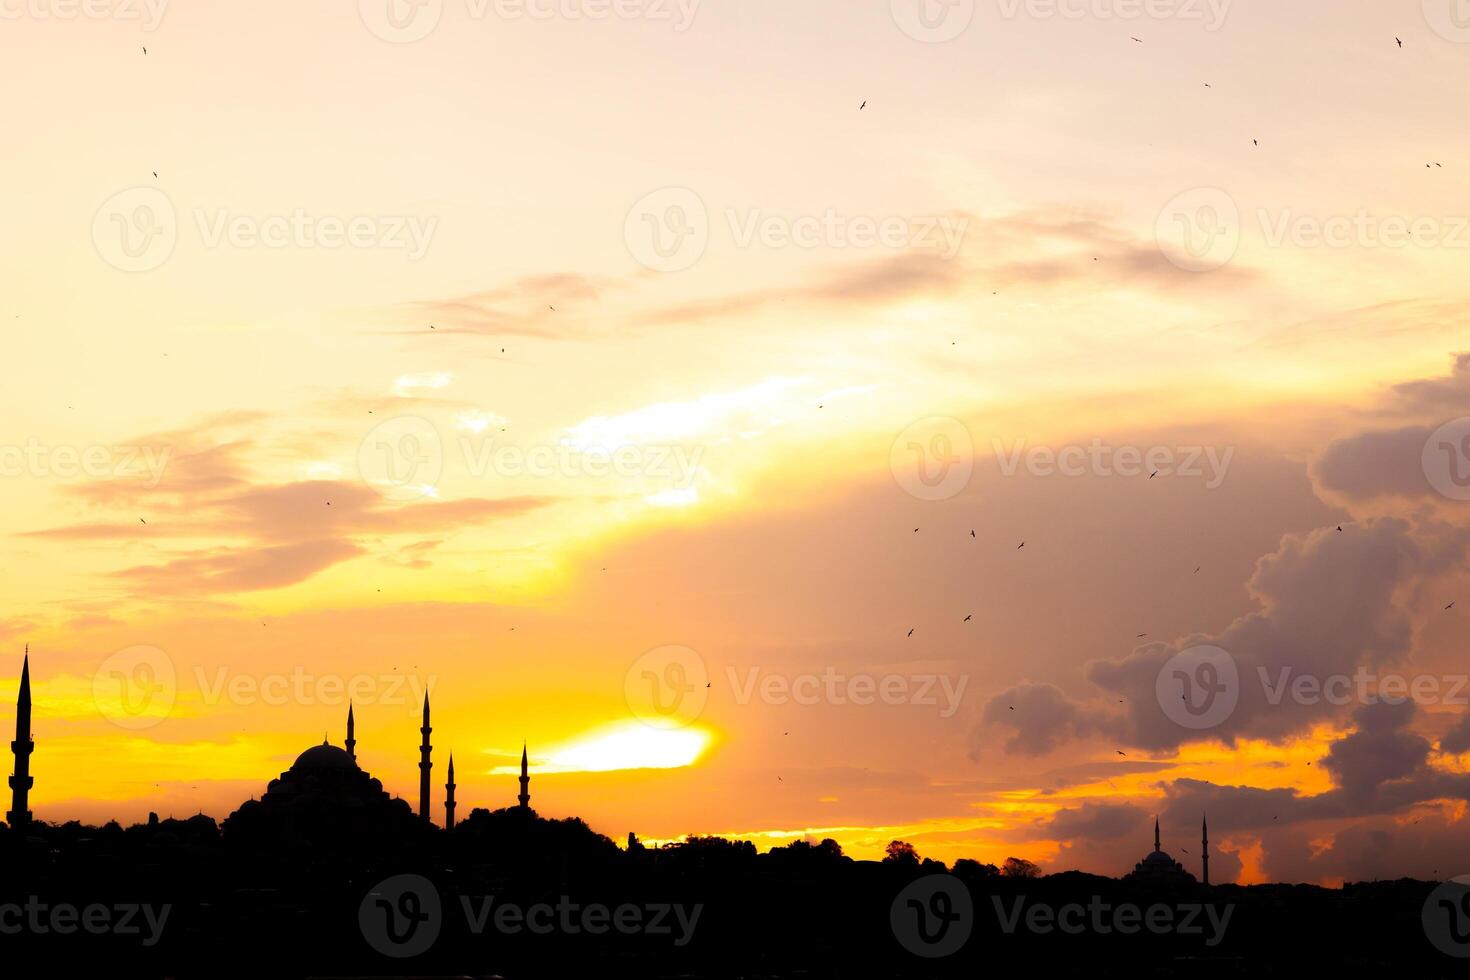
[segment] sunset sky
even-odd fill
[[[1283,4],[1264,0],[800,0],[452,0],[245,4],[30,0],[0,5],[0,76],[8,85],[0,296],[7,369],[0,404],[4,608],[0,610],[0,725],[8,729],[26,643],[35,699],[32,809],[44,821],[229,813],[325,736],[340,745],[351,690],[360,762],[392,792],[415,800],[420,696],[432,692],[436,821],[452,750],[461,809],[511,805],[525,739],[537,811],[654,841],[715,832],[771,845],[831,836],[865,859],[900,837],[926,855],[1122,874],[1146,853],[1157,813],[1167,849],[1195,871],[1201,813],[1209,811],[1214,880],[1321,882],[1470,872],[1470,573],[1470,356],[1470,137],[1464,127],[1470,28],[1449,0]],[[1241,674],[1234,711],[1208,728],[1181,726],[1159,693],[1171,656],[1204,645],[1226,650]],[[1417,699],[1270,697],[1281,671],[1322,681],[1360,671],[1421,681]]]

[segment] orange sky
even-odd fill
[[[520,741],[530,743],[533,805],[616,837],[725,833],[772,843],[830,835],[864,858],[901,836],[927,854],[1121,873],[1143,854],[1155,811],[1170,842],[1196,841],[1197,799],[1219,808],[1216,878],[1327,880],[1438,869],[1447,847],[1470,861],[1457,752],[1438,745],[1466,708],[1428,699],[1409,720],[1360,717],[1357,702],[1303,712],[1250,709],[1216,732],[1168,738],[1130,703],[1133,665],[1221,636],[1252,650],[1241,662],[1451,678],[1460,667],[1463,502],[1428,490],[1415,447],[1382,492],[1362,434],[1432,429],[1465,413],[1463,269],[1470,246],[1470,146],[1461,124],[1470,38],[1420,4],[1163,3],[1142,17],[1126,2],[980,4],[938,42],[907,3],[631,3],[602,18],[595,3],[520,8],[443,0],[397,35],[376,4],[102,5],[85,17],[43,0],[6,10],[0,73],[15,91],[0,258],[0,308],[11,369],[0,398],[0,476],[6,487],[0,699],[9,704],[29,642],[36,703],[33,810],[47,820],[231,811],[323,735],[339,743],[351,692],[361,761],[395,793],[416,794],[419,697],[433,690],[436,761],[455,753],[461,808],[511,803]],[[1379,778],[1321,759],[1378,723],[1417,762]],[[1170,471],[1152,480],[1119,449],[1165,451]],[[1339,608],[1361,650],[1308,611]],[[1071,446],[1077,475],[1035,462]],[[1373,860],[1355,834],[1396,834]]]

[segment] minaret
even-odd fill
[[[520,792],[518,796],[519,804],[521,808],[528,808],[530,796],[528,790],[529,779],[526,747],[523,741],[523,753],[521,763],[521,774],[519,778],[520,786]]]
[[[31,813],[28,807],[28,793],[33,784],[33,779],[29,773],[29,758],[34,749],[34,741],[31,735],[31,703],[27,644],[17,703],[16,718],[16,736],[11,746],[15,759],[15,772],[8,780],[13,796],[12,808],[7,814],[7,821],[13,829],[27,825],[31,819]]]
[[[345,744],[345,748],[347,753],[354,763],[356,763],[355,750],[356,741],[354,736],[355,728],[353,709],[351,702],[349,702],[349,712],[347,720],[347,730]]]
[[[429,698],[427,692],[424,696],[421,731],[422,735],[420,768],[421,772],[419,810],[420,819],[427,823],[431,822],[430,811],[430,771],[432,767],[430,736],[431,731]]]
[[[1202,819],[1202,841],[1203,885],[1210,885],[1209,874],[1208,832],[1207,823],[1207,814]]]
[[[455,811],[456,803],[454,797],[455,788],[453,755],[452,751],[448,761],[445,807],[445,830],[452,829],[455,821]]]
[[[1156,815],[1155,828],[1155,836],[1154,851],[1157,852],[1161,851],[1161,845],[1159,823],[1157,816]]]

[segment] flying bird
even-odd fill
[[[907,636],[910,637],[912,636],[915,630],[912,628],[908,631]]]
[[[1395,39],[1399,48],[1403,48],[1403,41],[1396,37]]]
[[[1147,636],[1149,634],[1145,633],[1138,633],[1140,634],[1136,634],[1136,638],[1143,638]]]
[[[1130,36],[1132,40],[1138,43],[1143,43],[1142,39],[1135,36]]]
[[[1444,607],[1447,610],[1451,609],[1456,605],[1455,601],[1451,601],[1448,605]]]
[[[864,100],[862,104],[860,106],[860,111],[866,108],[866,100]]]
[[[974,538],[976,537],[976,533],[973,529],[970,531],[970,535],[973,539]]]
[[[1126,753],[1121,750],[1115,750],[1117,755],[1121,756],[1126,757]]]
[[[1025,546],[1026,542],[1022,541],[1018,546],[1017,550],[1023,549]]]
[[[964,620],[964,622],[970,622],[972,619],[972,613],[971,615],[967,615]]]

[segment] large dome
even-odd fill
[[[355,763],[345,750],[326,743],[312,747],[300,754],[291,767],[292,771],[311,769],[352,769],[357,768]]]

